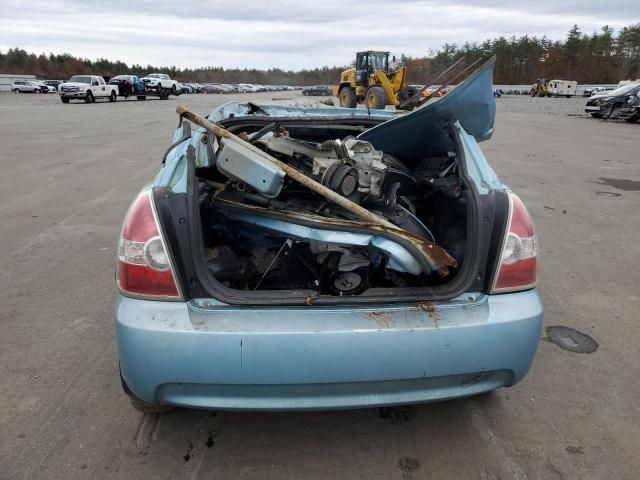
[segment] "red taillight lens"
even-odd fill
[[[507,233],[503,241],[500,261],[493,285],[492,293],[500,293],[524,290],[534,287],[537,281],[537,242],[532,221],[526,208],[520,199],[514,193],[509,193],[509,220]]]
[[[126,216],[119,241],[118,248],[118,258],[117,281],[120,291],[129,296],[161,300],[180,300],[181,296],[179,292],[167,250],[161,235],[154,211],[150,192],[143,193],[134,200]]]

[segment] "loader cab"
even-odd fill
[[[389,65],[389,52],[364,51],[366,52],[358,52],[356,56],[355,70],[356,82],[357,85],[366,85],[368,81],[368,77],[375,71],[382,71],[386,74],[388,73]]]

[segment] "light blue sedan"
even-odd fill
[[[514,385],[525,377],[534,358],[541,332],[543,308],[536,286],[537,245],[532,222],[522,201],[499,180],[477,145],[492,135],[495,107],[492,89],[493,64],[491,60],[449,93],[410,112],[320,107],[313,108],[233,102],[212,110],[206,120],[181,108],[183,119],[152,183],[142,190],[127,212],[119,242],[115,318],[122,384],[136,409],[157,413],[177,406],[231,410],[302,410],[353,408],[410,404],[463,397]]]

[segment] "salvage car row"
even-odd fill
[[[302,87],[283,85],[263,85],[243,83],[235,84],[209,83],[181,83],[170,78],[167,74],[153,73],[142,78],[135,75],[119,75],[112,77],[104,77],[96,75],[75,75],[67,81],[53,80],[40,81],[36,80],[17,80],[12,83],[11,90],[15,93],[59,93],[62,102],[67,103],[74,98],[92,104],[98,98],[103,98],[114,102],[118,97],[127,98],[135,96],[139,100],[144,100],[149,96],[156,96],[165,99],[172,95],[199,93],[225,94],[230,93],[247,93],[273,91],[289,91],[302,89]]]
[[[252,93],[272,91],[288,91],[299,90],[303,87],[297,87],[285,85],[263,85],[243,83],[234,84],[216,83],[206,83],[178,82],[174,80],[170,80],[166,74],[151,74],[146,77],[140,78],[134,75],[119,75],[108,79],[109,83],[115,83],[122,85],[123,97],[129,89],[131,95],[135,94],[139,87],[144,83],[147,88],[156,88],[158,84],[156,79],[160,77],[166,77],[164,84],[168,80],[174,83],[164,85],[164,88],[170,88],[173,95],[200,93],[219,94],[242,93]]]
[[[300,90],[304,87],[285,85],[267,85],[244,83],[233,84],[217,83],[210,83],[180,82],[171,79],[167,74],[153,73],[143,77],[127,74],[110,77],[90,75],[78,75],[73,77],[100,77],[107,83],[120,86],[118,95],[126,97],[140,93],[145,89],[157,89],[159,84],[165,89],[171,90],[173,94],[208,93],[222,94],[229,93],[248,93],[274,91],[287,91]],[[12,83],[10,90],[16,93],[55,93],[59,91],[59,86],[67,82],[60,80],[17,80]]]
[[[282,86],[269,86],[246,84],[229,85],[225,84],[200,84],[180,83],[170,78],[167,74],[153,73],[143,78],[133,75],[119,75],[105,80],[104,77],[93,75],[75,75],[69,81],[61,83],[57,89],[63,103],[67,103],[74,98],[92,104],[98,98],[103,98],[115,103],[117,97],[127,98],[135,96],[139,100],[144,100],[150,96],[156,96],[162,99],[166,99],[171,95],[177,96],[186,93],[241,93],[282,90],[294,90],[300,87]]]

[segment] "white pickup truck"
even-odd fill
[[[142,79],[147,89],[151,90],[155,89],[159,92],[169,92],[175,96],[178,91],[178,81],[170,79],[169,75],[160,73],[152,73],[143,78]]]
[[[59,85],[58,92],[63,103],[68,103],[72,99],[76,99],[83,100],[87,103],[93,103],[98,98],[105,98],[112,102],[116,101],[118,91],[116,85],[108,85],[101,76],[87,75],[76,75],[71,77],[68,81]]]

